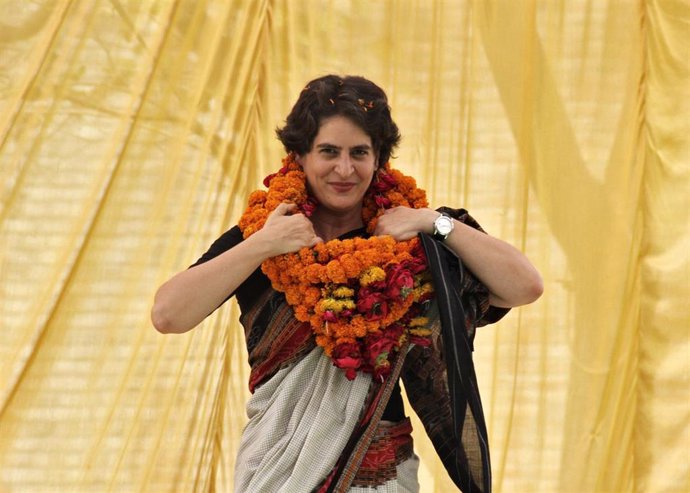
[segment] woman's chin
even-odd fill
[[[343,200],[335,200],[333,201],[325,201],[319,203],[319,208],[324,212],[339,215],[346,215],[352,213],[361,213],[362,203],[361,201]]]

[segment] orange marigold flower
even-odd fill
[[[325,243],[319,243],[314,247],[314,251],[316,255],[316,260],[321,263],[326,263],[329,259],[329,255],[328,248]]]
[[[313,264],[316,260],[312,249],[305,247],[299,250],[299,262],[294,263],[299,269],[301,263],[304,266]]]
[[[305,267],[303,273],[305,280],[313,284],[325,282],[326,278],[324,266],[315,263],[309,265]]]
[[[367,328],[367,324],[365,322],[364,318],[360,316],[355,316],[351,321],[352,330],[355,336],[359,338],[364,337],[368,332]]]
[[[347,277],[351,279],[351,278],[357,278],[362,270],[362,264],[356,260],[352,253],[346,253],[341,256],[340,263],[344,270]]]
[[[309,320],[309,316],[308,309],[305,305],[298,305],[294,307],[295,311],[295,318],[296,318],[300,321],[305,322]]]
[[[249,207],[253,207],[264,203],[267,196],[267,192],[260,190],[256,190],[249,195],[248,202]]]
[[[315,306],[319,300],[321,296],[321,291],[317,288],[310,286],[305,289],[304,294],[304,303],[308,306]]]
[[[333,260],[327,264],[326,269],[327,274],[328,278],[333,282],[338,283],[343,283],[347,282],[347,277],[344,270],[339,261]]]

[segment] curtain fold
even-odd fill
[[[416,177],[433,204],[467,208],[486,230],[523,250],[545,277],[545,296],[477,333],[474,356],[490,439],[494,487],[497,492],[678,492],[690,490],[689,334],[690,163],[690,7],[684,0],[580,0],[573,2],[478,0],[371,2],[363,0],[0,0],[0,491],[231,491],[234,458],[245,418],[248,370],[237,306],[231,301],[189,334],[163,337],[150,326],[149,311],[156,286],[194,261],[218,235],[237,222],[250,192],[279,167],[283,151],[274,135],[305,83],[329,72],[364,75],[385,88],[403,138],[393,165]],[[421,491],[451,492],[452,485],[417,421],[414,443],[421,457]]]

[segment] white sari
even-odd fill
[[[333,365],[332,361],[323,354],[322,348],[317,347],[300,361],[277,372],[273,377],[257,388],[247,405],[249,421],[243,433],[235,469],[235,493],[310,492],[316,488],[331,472],[347,443],[357,423],[371,384],[371,375],[358,372],[354,381],[347,380],[343,371]],[[414,456],[397,467],[400,477],[376,488],[350,488],[351,492],[361,493],[378,492],[418,492],[417,475],[418,458]]]

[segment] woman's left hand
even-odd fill
[[[411,239],[421,232],[432,233],[434,220],[438,217],[439,213],[430,209],[416,209],[400,206],[386,210],[378,219],[374,235],[391,235],[395,240],[400,241]]]
[[[468,268],[490,291],[490,303],[495,306],[504,307],[513,307],[533,302],[542,294],[543,284],[540,275],[523,254],[507,243],[492,237],[461,222],[455,221],[455,228],[443,243],[458,256]],[[431,209],[414,209],[406,207],[396,207],[387,210],[380,216],[374,234],[379,235],[390,235],[398,241],[409,240],[421,232],[433,234],[434,222],[440,213]]]

